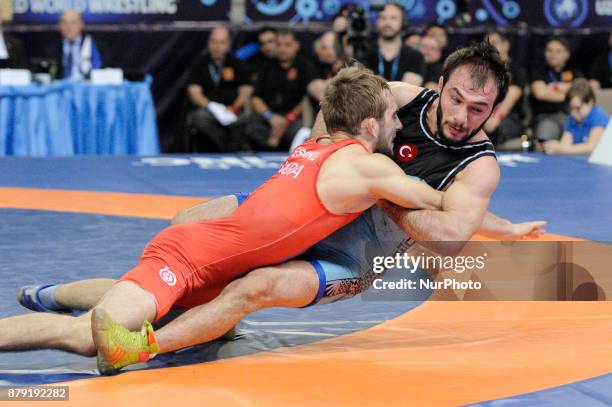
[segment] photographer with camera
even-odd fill
[[[398,3],[392,2],[386,4],[377,16],[376,27],[379,34],[376,47],[368,53],[367,57],[362,62],[376,73],[389,81],[400,81],[419,86],[422,85],[425,72],[425,62],[423,57],[419,52],[404,46],[402,39],[402,33],[406,18],[404,8]]]

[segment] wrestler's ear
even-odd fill
[[[370,117],[362,121],[362,128],[369,139],[376,139],[378,135],[380,127],[378,122],[374,117]]]

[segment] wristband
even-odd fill
[[[273,115],[273,114],[270,110],[266,110],[262,115],[262,116],[265,120],[269,122]]]
[[[234,104],[233,103],[230,107],[230,109],[234,114],[238,114],[239,110],[240,112],[240,107],[238,105]]]
[[[284,118],[289,124],[293,123],[297,120],[297,116],[292,112],[287,112],[289,113],[285,114]]]
[[[553,90],[558,91],[559,89],[559,84],[558,82],[554,82],[552,86]]]

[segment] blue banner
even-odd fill
[[[548,28],[577,28],[581,27],[600,28],[610,28],[612,24],[612,0],[545,0],[541,1],[525,0],[472,0],[467,2],[470,25],[483,25],[509,27],[526,23],[529,27]],[[356,0],[247,0],[246,14],[249,21],[286,21],[304,23],[315,21],[329,21],[347,4],[356,4],[369,11],[371,5],[382,5],[386,1]],[[455,25],[458,11],[456,0],[399,0],[406,10],[410,23],[414,25],[424,25],[434,22],[441,24]],[[375,19],[375,13],[371,12],[370,17]]]
[[[81,13],[85,22],[94,24],[99,23],[113,24],[141,22],[184,21],[225,21],[229,20],[230,1],[226,0],[13,0],[13,17],[15,23],[57,24],[61,12],[66,9],[75,9]]]

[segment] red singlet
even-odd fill
[[[341,215],[331,213],[323,206],[316,189],[317,176],[322,165],[331,154],[344,147],[360,143],[355,140],[349,139],[329,144],[317,144],[318,139],[307,142],[298,147],[283,164],[276,174],[252,193],[230,216],[214,220],[168,227],[155,237],[146,247],[137,267],[124,275],[121,279],[134,282],[152,294],[157,303],[157,319],[161,318],[174,306],[191,307],[210,301],[231,281],[258,267],[277,264],[297,256],[338,229],[353,221],[360,213]]]

